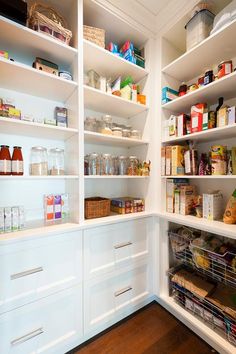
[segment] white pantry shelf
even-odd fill
[[[150,177],[148,176],[137,176],[121,175],[85,175],[84,178],[87,179],[146,179]]]
[[[148,106],[130,101],[117,96],[105,93],[97,89],[84,85],[84,99],[85,107],[92,110],[109,114],[125,118],[129,118],[144,112],[148,110]]]
[[[30,176],[32,175],[14,176],[15,175],[4,176],[0,175],[0,181],[3,180],[7,180],[9,181],[14,180],[12,181],[19,180],[53,180],[51,181],[60,180],[64,180],[77,179],[80,177],[77,175],[60,175],[54,176],[50,175],[44,176],[34,176],[36,175]]]
[[[141,145],[148,144],[148,141],[139,139],[134,139],[122,137],[118,137],[116,136],[103,134],[89,131],[85,131],[84,134],[84,139],[86,143],[98,144],[103,145],[108,145],[125,147],[129,147]]]
[[[28,94],[45,98],[51,100],[59,101],[64,102],[70,97],[77,87],[77,83],[73,81],[66,80],[52,74],[47,73],[33,68],[24,64],[17,62],[13,62],[9,60],[0,58],[0,71],[1,87],[6,89],[13,90]]]
[[[205,219],[189,215],[184,215],[172,213],[162,212],[158,212],[157,215],[162,218],[172,222],[202,230],[217,234],[234,239],[236,239],[236,224],[230,225],[231,224],[226,224],[222,221],[209,221]]]
[[[11,52],[17,52],[21,53],[23,52],[25,56],[41,57],[53,62],[59,65],[67,66],[69,68],[73,62],[77,54],[77,49],[64,44],[57,40],[53,39],[46,35],[44,35],[8,19],[0,15],[0,34],[1,50],[3,48],[9,52],[11,57]]]
[[[168,296],[161,295],[161,298],[157,301],[165,308],[182,322],[186,325],[195,333],[201,338],[207,342],[216,350],[220,353],[228,354],[232,354],[236,352],[235,347],[226,340],[223,336],[219,334],[213,329],[198,318],[186,310],[183,309],[180,305],[176,303],[172,297]]]
[[[225,100],[235,97],[236,87],[236,72],[234,72],[220,79],[200,88],[185,95],[177,98],[163,105],[162,104],[162,108],[179,113],[189,113],[192,105],[196,104],[196,102],[206,102],[208,105],[217,103],[219,97],[224,97]]]
[[[180,137],[175,137],[167,139],[162,140],[162,143],[174,143],[183,141],[190,140],[201,142],[208,141],[213,141],[221,139],[225,139],[235,137],[236,133],[236,124],[232,124],[234,125],[228,125],[228,126],[211,129],[191,134]]]
[[[125,77],[129,75],[133,78],[135,83],[139,82],[142,79],[147,76],[149,72],[145,69],[134,64],[122,58],[117,56],[105,49],[89,41],[84,39],[83,41],[84,47],[84,66],[86,71],[92,69],[96,71],[100,75],[105,77],[114,79],[119,76]]]
[[[176,176],[161,176],[162,179],[177,178],[177,179],[181,178],[194,179],[236,179],[236,175],[203,175],[205,176],[197,175],[180,175]]]
[[[62,140],[66,140],[78,133],[78,129],[60,127],[56,126],[51,126],[46,124],[42,124],[15,119],[8,118],[4,117],[0,117],[0,133],[18,135],[36,137],[40,137],[44,139]]]
[[[177,79],[182,82],[184,81],[186,82],[196,77],[205,72],[207,68],[211,68],[218,65],[221,61],[228,60],[236,56],[235,36],[236,28],[236,19],[234,21],[217,32],[203,41],[195,47],[178,58],[166,66],[162,69],[162,73],[167,74]]]

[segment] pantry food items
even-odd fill
[[[139,212],[143,212],[145,209],[145,203],[143,198],[142,198],[123,197],[119,198],[115,198],[111,200],[111,211],[120,214],[126,214]]]
[[[1,145],[0,154],[0,175],[11,175],[11,157],[8,145]]]
[[[180,214],[183,215],[188,215],[193,213],[195,197],[197,193],[197,191],[196,186],[192,185],[181,185],[180,188]]]
[[[235,189],[233,193],[231,196],[228,201],[224,214],[223,219],[224,223],[229,224],[235,224],[236,222],[236,191]]]
[[[172,146],[171,153],[171,173],[173,176],[184,175],[184,155],[187,148],[186,146],[176,145],[174,146]]]
[[[210,193],[203,193],[203,218],[204,218],[208,220],[218,220],[222,219],[223,211],[223,196],[221,192],[219,191],[214,191]]]
[[[55,107],[55,115],[56,125],[62,127],[67,127],[68,125],[68,113],[67,108],[63,107]]]
[[[0,207],[0,233],[17,231],[23,229],[25,226],[25,214],[24,207],[22,206],[14,206],[12,207]]]
[[[202,129],[203,119],[203,115],[206,111],[207,107],[207,104],[205,103],[199,103],[191,107],[191,133],[200,132]]]
[[[50,221],[63,219],[69,217],[69,206],[68,202],[69,198],[68,199],[68,194],[56,195],[50,194],[52,195],[45,195],[44,198],[45,221]]]
[[[162,104],[168,103],[169,102],[177,98],[179,94],[176,90],[172,90],[174,89],[168,87],[164,87],[163,89],[162,87]]]
[[[211,163],[212,175],[224,175],[226,174],[227,166],[227,156],[226,154],[227,150],[226,146],[219,145],[215,145],[211,147]]]
[[[49,174],[52,175],[64,175],[65,173],[64,153],[64,150],[59,148],[54,148],[49,150],[48,162],[49,168]]]
[[[218,66],[218,77],[219,79],[231,73],[232,73],[233,69],[232,60],[225,60],[227,61],[222,61]]]
[[[24,171],[23,158],[21,148],[22,150],[22,148],[18,146],[14,146],[13,155],[12,154],[11,170],[11,174],[14,175],[23,175]]]
[[[58,65],[45,59],[39,58],[41,57],[36,57],[36,58],[33,64],[33,67],[38,70],[44,71],[51,74],[58,76]]]
[[[30,161],[30,174],[33,175],[43,176],[48,174],[48,160],[47,149],[41,146],[36,146],[31,148]]]

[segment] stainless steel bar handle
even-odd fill
[[[41,328],[39,328],[21,337],[15,339],[11,341],[11,345],[13,346],[24,343],[25,342],[31,339],[32,339],[37,336],[42,334],[43,333],[44,333],[42,326]]]
[[[24,277],[40,272],[44,271],[43,270],[43,267],[39,267],[32,269],[18,273],[13,274],[10,276],[11,280],[13,280]]]
[[[114,293],[114,296],[117,297],[127,292],[132,290],[132,287],[130,286],[127,287],[122,289]]]
[[[122,243],[114,246],[115,250],[116,249],[122,248],[127,246],[132,245],[132,242],[128,241],[129,242]]]

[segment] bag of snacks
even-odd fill
[[[224,214],[223,219],[224,223],[229,224],[235,224],[236,222],[236,188],[228,201]]]

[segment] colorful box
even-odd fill
[[[171,155],[171,165],[172,163],[171,170],[172,172],[170,173],[174,176],[183,175],[185,174],[184,167],[184,154],[187,149],[187,147],[179,145],[175,145],[177,146],[172,146]]]
[[[54,220],[54,195],[47,195],[49,196],[45,196],[44,200],[45,206],[45,220],[48,221]]]
[[[203,113],[202,127],[202,131],[208,130],[209,115],[209,114],[210,113],[207,112]]]
[[[55,110],[55,116],[56,124],[57,126],[66,127],[68,126],[68,112],[66,108],[64,107],[56,107]]]
[[[61,205],[62,219],[65,219],[69,217],[69,197],[68,193],[66,193],[61,195]]]
[[[62,217],[62,210],[61,199],[61,195],[55,195],[54,198],[54,215],[55,219],[61,219]]]
[[[228,125],[228,107],[221,107],[217,113],[217,127],[223,127],[227,125]]]
[[[207,106],[205,103],[199,103],[191,107],[191,133],[193,133],[202,131],[203,118],[203,114],[206,112]]]
[[[170,213],[174,213],[175,211],[175,190],[179,189],[180,187],[181,186],[188,185],[188,180],[184,178],[180,179],[176,178],[174,179],[167,179],[166,184],[166,211]]]
[[[177,136],[177,116],[173,115],[171,115],[169,119],[169,136]]]
[[[184,114],[180,114],[177,118],[177,135],[178,137],[182,137],[182,136],[186,135],[186,116],[187,118],[186,114],[182,113]]]
[[[231,125],[236,123],[236,107],[234,106],[230,107],[228,109],[228,125]]]
[[[203,218],[207,219],[208,220],[218,220],[222,219],[224,210],[223,209],[223,196],[221,192],[216,192],[218,193],[207,194],[203,194]]]
[[[180,189],[180,214],[183,215],[188,215],[192,213],[194,204],[194,199],[196,195],[196,186],[192,185],[189,185],[185,186],[181,186]]]
[[[164,87],[163,89],[162,87],[162,104],[168,103],[169,102],[177,98],[178,98],[178,91],[176,91],[168,87]]]

